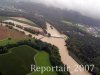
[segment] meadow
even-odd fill
[[[38,52],[35,56],[35,61],[37,66],[42,67],[52,67],[52,66],[49,59],[49,54],[47,52],[41,51],[43,52]],[[54,71],[46,71],[42,73],[41,72],[41,71],[37,72],[34,72],[28,75],[56,75],[58,74]]]
[[[2,54],[0,56],[0,71],[2,74],[3,75],[27,75],[25,74],[30,73],[31,69],[30,71],[30,66],[31,64],[35,64],[34,59],[34,57],[37,52],[36,50],[28,46],[24,45],[25,46],[21,46],[10,49],[8,53]]]
[[[27,75],[25,74],[34,75],[41,75],[41,72],[32,72],[31,74],[31,64],[33,64],[41,67],[42,66],[46,66],[44,67],[49,66],[51,67],[51,64],[49,58],[49,54],[44,51],[39,51],[31,47],[26,45],[22,45],[22,46],[15,47],[8,50],[8,53],[2,54],[0,54],[0,73],[2,73],[2,75]],[[50,72],[52,71],[48,72],[47,71],[42,74],[43,75],[57,75],[57,73],[55,72]]]

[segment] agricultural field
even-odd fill
[[[41,72],[32,72],[31,74],[31,66],[30,68],[31,64],[33,64],[41,67],[44,66],[46,67],[49,66],[51,67],[51,64],[49,58],[49,54],[43,51],[39,52],[38,50],[34,49],[33,48],[26,45],[22,45],[24,46],[15,47],[8,50],[10,52],[3,54],[1,54],[0,57],[0,73],[2,73],[2,75],[27,75],[25,74],[32,75],[41,75]],[[48,72],[47,71],[42,74],[43,75],[57,75],[57,73],[55,72],[50,72],[52,71]]]
[[[27,24],[33,26],[37,26],[35,23],[25,18],[19,17],[10,17],[9,19],[22,23]]]
[[[64,23],[68,26],[75,27],[83,31],[86,31],[88,27],[89,26],[85,26],[80,24],[76,24],[72,22],[65,20],[60,21],[63,23]]]
[[[8,32],[7,28],[0,26],[0,40],[5,39],[7,36],[8,38]]]
[[[8,44],[16,44],[14,43],[18,42],[12,39],[8,38],[8,39],[1,40],[0,42],[0,46],[4,46]]]
[[[43,51],[38,53],[37,53],[35,57],[35,61],[37,66],[42,67],[49,67],[47,66],[51,67],[51,63],[50,62],[48,53],[47,53]],[[45,71],[42,75],[57,75],[57,74],[54,70],[53,72],[51,71],[47,71],[49,72]],[[30,74],[28,75],[41,75],[41,72],[34,72]]]
[[[9,50],[9,53],[3,54],[0,55],[0,71],[2,74],[3,75],[27,75],[25,74],[30,73],[31,69],[30,71],[30,66],[31,64],[35,64],[34,59],[34,57],[37,52],[36,50],[28,46],[24,45],[25,46],[21,46],[13,48]]]
[[[0,26],[0,40],[7,39],[7,38],[11,38],[15,40],[20,40],[30,38],[27,36],[23,33],[17,31],[13,29],[10,29],[6,27]]]

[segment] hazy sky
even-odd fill
[[[60,8],[65,9],[69,9],[74,10],[80,12],[80,13],[85,15],[90,16],[97,18],[99,18],[100,20],[100,0],[31,0],[39,3],[45,4],[49,6],[59,7]]]

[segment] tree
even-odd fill
[[[8,38],[8,40],[11,40],[13,38]]]
[[[48,33],[48,37],[51,37],[51,35],[52,34]]]
[[[2,75],[2,73],[0,71],[0,75]]]
[[[27,35],[32,38],[32,35],[31,34]]]

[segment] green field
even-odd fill
[[[13,48],[9,50],[9,53],[3,54],[0,55],[0,71],[2,74],[3,75],[27,75],[25,74],[30,73],[30,66],[31,64],[35,64],[34,59],[34,55],[38,52],[36,50],[30,47],[25,45],[26,46],[21,46]]]
[[[60,22],[73,26],[72,22],[65,20],[63,20]]]
[[[0,73],[2,73],[2,75],[24,75],[28,74],[31,75],[41,75],[41,72],[32,72],[31,74],[31,64],[36,64],[36,65],[41,67],[42,66],[46,66],[44,67],[50,66],[51,68],[51,64],[49,58],[49,54],[45,52],[44,51],[40,52],[37,50],[33,49],[33,48],[26,45],[22,45],[24,46],[15,47],[8,50],[9,52],[4,54],[0,54]],[[54,70],[54,72],[49,71],[51,72],[47,72],[47,71],[42,74],[43,75],[57,75],[57,74]],[[32,41],[34,41],[33,39]]]
[[[0,16],[0,21],[6,20],[9,19],[8,17]]]
[[[8,44],[15,44],[16,42],[17,41],[10,39],[12,40],[5,39],[4,40],[0,40],[0,46],[4,46]]]
[[[86,31],[87,27],[88,26],[80,25],[80,26],[76,24],[73,24],[72,22],[64,20],[60,21],[63,23],[64,23],[69,26],[75,27],[83,31]]]
[[[10,39],[12,40],[7,39],[3,39],[5,40],[0,40],[0,46],[4,46],[10,44],[15,44],[19,41],[20,41],[22,40],[18,40]],[[36,39],[31,39],[31,42],[34,42],[35,40]],[[24,40],[28,40],[30,38],[25,38],[27,39],[22,39]]]
[[[48,53],[47,53],[43,51],[38,53],[35,55],[35,61],[37,66],[42,67],[49,67],[47,66],[51,67],[51,63],[50,62]],[[53,72],[51,71],[47,72],[46,70],[43,74],[40,73],[42,72],[34,72],[28,75],[56,75],[58,74],[54,71]]]

